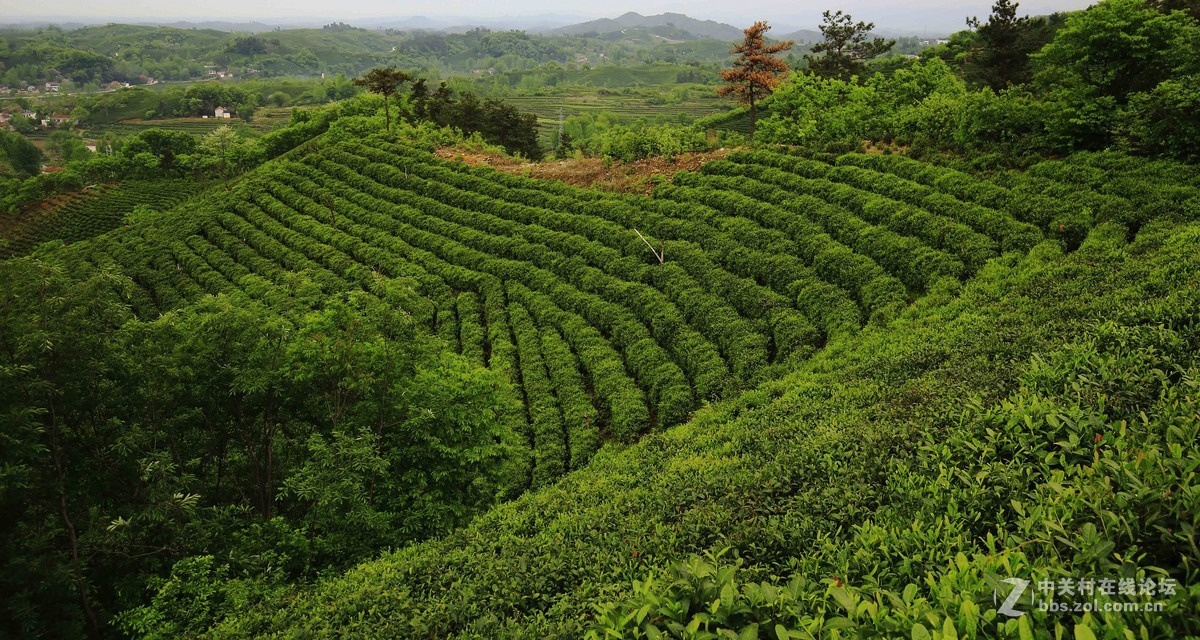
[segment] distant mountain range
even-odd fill
[[[577,22],[583,17],[575,15],[544,14],[540,15],[486,18],[465,16],[457,17],[431,16],[418,16],[348,20],[352,25],[368,28],[389,28],[405,30],[424,30],[444,32],[461,32],[480,27],[495,30],[523,30],[531,32],[543,32]]]
[[[616,18],[604,18],[561,27],[547,31],[551,34],[570,35],[593,34],[601,35],[619,32],[629,29],[641,29],[652,30],[667,29],[673,32],[677,39],[700,39],[733,40],[741,38],[744,30],[731,25],[710,20],[701,20],[677,13],[666,13],[649,16],[644,16],[635,12],[628,12]]]
[[[702,20],[679,13],[665,13],[646,16],[633,11],[617,17],[582,21],[580,16],[559,14],[501,17],[441,16],[399,16],[341,20],[355,26],[374,30],[387,28],[401,30],[461,33],[479,27],[495,30],[521,30],[549,35],[589,35],[612,41],[631,39],[639,42],[705,40],[730,42],[742,39],[744,25],[738,26],[713,20]],[[0,27],[34,28],[54,24],[66,29],[109,23],[132,24],[218,30],[228,32],[257,33],[282,28],[312,28],[340,20],[329,18],[295,16],[241,21],[206,20],[138,19],[64,17],[60,19],[38,18],[16,18]],[[777,40],[793,40],[799,43],[820,41],[823,37],[817,29],[796,29],[805,22],[792,17],[782,21],[769,36]],[[882,36],[917,35],[930,32],[893,29],[876,18],[877,32]],[[926,19],[933,17],[913,10],[908,17]]]
[[[701,40],[706,39],[726,41],[742,40],[745,28],[711,20],[701,20],[677,13],[669,13],[647,16],[634,12],[629,12],[617,18],[604,18],[552,29],[547,33],[569,35],[595,34],[601,37],[622,32],[645,32],[662,37],[680,40]],[[822,34],[817,29],[802,29],[784,33],[769,33],[769,37],[778,40],[792,40],[798,42],[811,42],[823,40]]]
[[[823,40],[823,35],[819,30],[813,29],[804,29],[781,34],[775,34],[768,32],[768,36],[780,40],[791,40],[797,43],[815,42]]]

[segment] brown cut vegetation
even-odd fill
[[[489,166],[506,173],[533,178],[560,181],[574,186],[626,193],[650,194],[658,184],[668,181],[679,171],[695,171],[705,163],[726,157],[734,149],[721,149],[709,152],[680,154],[671,160],[660,157],[649,158],[626,164],[601,158],[579,158],[536,163],[515,159],[501,154],[472,151],[450,147],[437,150],[436,155],[444,159],[461,161],[472,166]]]

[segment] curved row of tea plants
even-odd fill
[[[801,365],[797,371],[624,450],[605,450],[584,470],[491,511],[460,532],[394,552],[342,575],[260,605],[226,608],[211,635],[218,638],[324,636],[596,638],[617,637],[985,637],[1035,638],[1124,636],[1171,637],[1196,634],[1197,552],[1190,542],[1198,511],[1195,474],[1200,263],[1198,226],[1150,223],[1127,245],[1124,227],[1104,224],[1070,255],[1056,242],[1039,243],[1028,257],[1002,256],[960,289],[949,280],[887,327],[872,327]],[[1157,611],[1051,612],[1032,610],[1019,619],[1002,616],[993,597],[997,576],[1040,580],[1076,576],[1168,579],[1178,586]]]
[[[121,229],[98,239],[85,255],[93,265],[117,264],[139,287],[130,297],[134,312],[149,317],[210,294],[226,293],[285,311],[318,309],[325,296],[359,288],[402,310],[473,363],[497,370],[515,385],[522,409],[504,414],[529,445],[525,484],[542,487],[586,464],[606,440],[630,442],[650,430],[681,424],[699,407],[779,375],[831,342],[855,335],[865,322],[884,325],[925,294],[969,277],[1002,251],[1028,249],[1040,235],[1008,213],[898,178],[872,183],[866,170],[777,153],[738,153],[660,187],[655,199],[585,190],[442,160],[427,152],[387,141],[344,141],[317,146],[259,169],[225,193],[216,193],[145,228]]]
[[[56,240],[71,243],[94,237],[109,231],[126,222],[136,207],[141,206],[160,211],[170,209],[206,186],[194,180],[171,179],[147,181],[140,180],[111,185],[95,185],[76,195],[67,197],[65,202],[42,211],[30,213],[35,218],[23,226],[8,248],[0,248],[0,257],[9,257],[28,253],[39,243]]]

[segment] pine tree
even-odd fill
[[[756,118],[756,104],[763,98],[767,96],[774,87],[778,85],[789,70],[788,64],[774,55],[791,49],[793,42],[787,41],[767,46],[764,41],[764,34],[771,28],[766,21],[758,21],[744,31],[745,36],[743,42],[736,45],[729,53],[739,54],[732,69],[722,71],[721,75],[726,84],[717,90],[720,96],[735,95],[741,103],[749,106],[750,114],[750,135],[753,139]]]
[[[1150,0],[1150,4],[1154,6],[1164,13],[1168,13],[1172,11],[1183,11],[1189,13],[1192,17],[1200,19],[1200,4],[1193,0]]]
[[[1029,17],[1017,17],[1018,3],[1007,0],[995,0],[991,15],[985,24],[973,17],[967,20],[967,25],[976,30],[978,45],[967,69],[969,78],[985,84],[998,91],[1012,84],[1019,84],[1029,81],[1029,54],[1033,52],[1022,47],[1023,33],[1029,29]]]
[[[809,71],[821,77],[847,80],[851,77],[860,75],[866,68],[865,62],[886,53],[895,45],[895,41],[881,38],[866,39],[870,32],[874,27],[874,23],[860,22],[854,23],[852,17],[839,10],[834,13],[827,11],[823,13],[824,23],[819,27],[826,40],[813,46],[812,53],[825,55],[804,55]]]

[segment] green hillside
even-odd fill
[[[1195,522],[1193,411],[1198,280],[1195,173],[1182,165],[1091,153],[985,178],[898,156],[808,157],[763,151],[734,153],[658,188],[653,199],[584,190],[441,160],[403,141],[331,133],[247,174],[237,183],[98,237],[40,254],[81,284],[115,282],[134,323],[165,327],[221,306],[267,310],[290,323],[332,311],[350,290],[408,318],[417,334],[505,381],[494,424],[517,436],[500,482],[503,496],[519,496],[457,530],[304,588],[298,567],[272,586],[231,576],[260,562],[215,539],[153,561],[180,560],[146,609],[136,591],[95,595],[106,617],[124,608],[121,628],[176,637],[215,625],[215,637],[356,635],[574,638],[609,628],[637,637],[699,629],[825,636],[856,626],[866,636],[934,630],[1000,636],[1100,624],[1087,616],[999,618],[990,596],[999,574],[1031,578],[1089,572],[1194,582],[1196,554],[1187,547]],[[1197,587],[1186,587],[1157,615],[1111,614],[1104,623],[1155,634],[1187,631]],[[205,496],[213,452],[198,434],[175,457],[183,487]],[[118,474],[87,497],[99,515],[130,500]],[[304,441],[280,440],[279,460],[303,460]],[[206,404],[168,418],[181,426],[215,409]],[[34,604],[73,583],[48,580]],[[78,526],[99,532],[106,521],[80,516]],[[284,466],[286,487],[309,471]],[[129,563],[97,546],[97,562]],[[302,508],[281,492],[281,512]],[[1137,518],[1119,507],[1137,500]]]
[[[9,244],[0,247],[0,257],[26,254],[41,242],[59,240],[68,243],[80,241],[108,232],[123,223],[139,205],[155,210],[170,209],[207,186],[203,181],[177,180],[132,181],[113,185],[92,185],[85,191],[30,206],[34,210],[18,216],[20,229],[5,233]]]
[[[495,510],[445,539],[397,551],[309,589],[230,616],[212,637],[466,637],[591,638],[728,637],[1106,637],[1179,637],[1196,633],[1196,552],[1189,542],[1196,526],[1197,346],[1200,225],[1152,224],[1127,244],[1123,229],[1111,223],[1095,229],[1079,250],[1066,256],[1054,242],[1041,243],[1026,257],[1011,255],[993,262],[961,289],[949,282],[886,327],[872,328],[823,350],[792,373],[624,450],[610,449],[562,481]],[[1183,584],[1161,612],[1001,615],[992,594],[1010,576],[1041,580],[1081,574],[1143,580],[1163,574]]]
[[[490,513],[458,534],[396,553],[284,602],[232,616],[216,635],[362,635],[498,637],[581,637],[604,602],[602,620],[634,637],[675,624],[742,631],[755,623],[829,635],[837,627],[886,636],[921,624],[944,632],[946,622],[993,637],[1076,624],[1041,614],[1023,623],[996,618],[988,575],[1009,571],[1048,577],[1070,570],[1146,577],[1159,567],[1184,585],[1194,578],[1195,555],[1183,546],[1194,525],[1194,387],[1198,227],[1149,222],[1129,200],[1093,218],[1078,219],[1078,200],[1104,197],[1075,182],[1072,199],[1007,188],[957,172],[896,158],[845,156],[834,165],[771,153],[740,154],[681,177],[651,200],[623,199],[444,164],[397,146],[380,152],[352,146],[283,170],[280,180],[302,187],[301,175],[362,207],[338,225],[346,234],[369,239],[362,222],[401,236],[431,275],[462,273],[461,266],[504,281],[517,362],[488,361],[518,371],[530,408],[534,488],[568,468],[556,462],[581,441],[570,424],[546,430],[533,376],[526,368],[556,356],[523,350],[522,332],[560,333],[580,358],[582,379],[596,381],[571,312],[581,313],[622,357],[651,417],[675,416],[661,382],[647,373],[609,315],[574,306],[578,290],[613,296],[639,319],[700,400],[716,378],[741,387],[772,376],[771,362],[799,363],[796,370],[629,449],[604,449],[586,468]],[[1198,591],[1191,587],[1161,616],[1104,616],[1105,626],[1183,631]],[[645,314],[634,288],[607,284],[599,270],[661,291],[686,322],[671,334],[658,331],[670,318]],[[618,421],[617,404],[598,393],[601,434],[620,436],[645,428]],[[1180,498],[1143,504],[1135,522],[1118,510],[1134,496],[1168,485]],[[764,603],[747,590],[729,597],[720,580],[742,586],[762,579],[788,590]],[[628,226],[667,241],[668,265],[655,266]],[[721,551],[722,578],[702,573],[690,556]],[[1143,183],[1140,197],[1147,203],[1187,185]],[[493,356],[511,350],[488,317],[488,339]],[[694,278],[694,291],[667,279],[671,261]],[[1089,173],[1087,157],[1060,174]],[[1101,471],[1113,465],[1131,474],[1124,481]],[[706,588],[722,606],[694,602]],[[721,359],[698,360],[706,341]],[[553,271],[507,268],[510,259]],[[722,299],[734,307],[727,316],[715,314]],[[280,193],[295,210],[304,198]],[[270,217],[295,215],[274,204]],[[462,341],[462,353],[488,351]],[[371,218],[370,209],[400,217]],[[433,318],[442,336],[455,334]]]
[[[523,112],[532,113],[538,116],[539,132],[543,141],[550,142],[559,125],[560,113],[563,118],[575,116],[605,114],[634,121],[641,119],[652,120],[663,118],[667,111],[670,117],[702,118],[729,109],[729,101],[718,97],[707,88],[695,90],[695,95],[673,104],[664,104],[663,96],[650,93],[627,95],[623,92],[607,92],[577,91],[564,95],[514,95],[505,97],[504,101],[515,106]],[[614,82],[614,87],[622,83]]]
[[[765,41],[763,20],[744,30],[673,14],[594,21],[573,35],[512,31],[406,32],[341,24],[249,34],[120,25],[0,31],[2,84],[49,83],[31,108],[72,119],[40,130],[13,116],[0,167],[0,637],[40,640],[176,639],[749,640],[1150,640],[1200,637],[1200,41],[1200,10],[1179,0],[1107,0],[1073,13],[1029,17],[1005,0],[927,53],[916,36],[894,45],[845,11],[824,11],[821,42],[788,55]],[[223,106],[240,121],[199,118]]]
[[[652,200],[580,190],[441,161],[424,152],[398,144],[342,142],[287,161],[272,162],[217,199],[217,207],[192,211],[166,228],[124,229],[80,250],[98,252],[140,281],[160,312],[206,293],[228,293],[248,272],[277,283],[281,271],[304,271],[328,293],[349,287],[376,290],[380,279],[415,279],[422,300],[408,311],[458,350],[491,367],[514,367],[521,358],[502,315],[510,304],[542,331],[559,334],[577,355],[594,406],[546,425],[556,440],[541,455],[556,462],[542,476],[546,482],[562,474],[562,434],[581,428],[593,445],[574,444],[569,468],[579,467],[594,453],[600,432],[625,441],[649,429],[681,423],[694,408],[770,377],[777,367],[871,323],[882,325],[943,281],[964,281],[1003,251],[1027,251],[1049,234],[1069,240],[1087,228],[1050,228],[1070,203],[1053,199],[1040,211],[993,209],[938,192],[938,211],[870,191],[873,185],[840,182],[844,168],[798,157],[761,152],[733,154],[727,161],[709,164],[701,174],[682,174]],[[165,247],[178,264],[212,265],[202,275],[185,269],[163,279],[139,266],[148,245]],[[232,252],[236,241],[245,242],[267,262],[207,258]],[[659,266],[634,228],[674,258]]]
[[[739,29],[721,25],[727,36],[712,40],[702,21],[690,21],[701,27],[699,34],[667,25],[625,34],[532,34],[521,31],[492,31],[481,27],[458,33],[356,27],[334,22],[321,28],[292,28],[252,33],[232,33],[211,29],[115,24],[68,29],[0,28],[0,78],[6,85],[66,81],[94,90],[115,80],[141,85],[151,77],[161,82],[205,80],[226,72],[238,78],[309,77],[340,74],[357,75],[376,66],[395,66],[434,75],[472,77],[543,67],[561,70],[582,61],[591,65],[614,65],[627,69],[632,77],[645,78],[637,71],[647,62],[672,65],[704,62],[714,70],[724,63],[729,41],[741,33]]]

